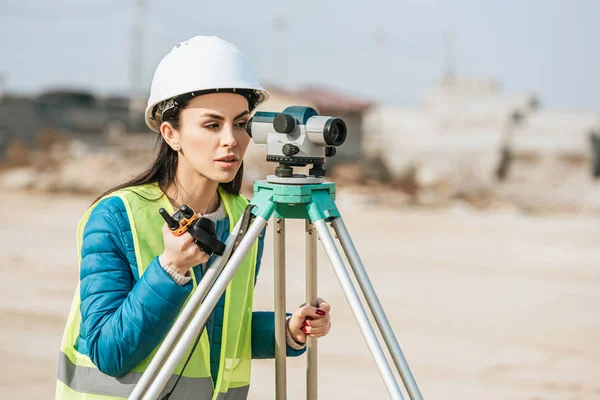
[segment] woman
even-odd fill
[[[269,95],[260,85],[246,56],[231,44],[215,37],[195,37],[174,47],[157,66],[145,115],[148,126],[160,134],[160,150],[153,164],[146,172],[100,196],[81,220],[78,231],[78,248],[80,256],[80,283],[74,298],[62,343],[57,386],[57,399],[110,399],[127,397],[150,361],[154,352],[168,332],[186,300],[213,260],[194,243],[189,233],[179,236],[172,234],[158,213],[160,206],[171,212],[184,204],[216,222],[217,235],[223,243],[247,204],[247,200],[239,194],[243,170],[242,160],[250,140],[245,128],[253,109]],[[264,231],[248,254],[211,316],[197,345],[181,361],[162,394],[171,393],[170,399],[245,399],[249,390],[251,358],[274,358],[274,312],[252,312],[252,297],[263,249]],[[318,307],[302,306],[289,316],[287,322],[287,356],[298,356],[304,352],[306,337],[322,337],[330,331],[329,305],[320,298]]]

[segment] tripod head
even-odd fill
[[[292,106],[285,109],[283,113],[267,112],[257,112],[248,122],[246,130],[256,144],[267,146],[267,161],[280,163],[275,172],[275,176],[279,178],[294,178],[293,167],[313,165],[309,172],[309,177],[324,177],[326,172],[324,166],[326,157],[333,157],[336,153],[336,147],[340,146],[346,141],[347,129],[345,122],[339,118],[327,116],[319,116],[314,108],[303,106]]]

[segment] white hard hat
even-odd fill
[[[153,111],[158,104],[179,95],[196,92],[224,89],[243,89],[253,91],[257,96],[254,107],[268,99],[269,94],[260,84],[248,57],[233,44],[214,36],[197,36],[178,44],[160,61],[153,78],[150,95],[145,113],[146,124],[154,131],[159,132],[159,122],[153,119]]]

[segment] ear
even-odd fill
[[[181,148],[179,133],[171,124],[167,122],[163,122],[160,127],[160,132],[163,138],[172,149],[178,152]]]

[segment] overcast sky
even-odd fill
[[[148,0],[145,19],[143,85],[148,91],[156,64],[176,43],[198,34],[219,36],[234,43],[252,59],[263,83],[295,88],[307,83],[321,83],[355,95],[401,105],[417,105],[423,94],[449,65],[454,64],[457,74],[498,79],[506,91],[536,93],[545,108],[600,111],[600,0],[485,0],[432,1],[428,0],[393,1],[372,0],[236,1]],[[99,93],[125,93],[131,88],[131,33],[136,11],[135,0],[82,1],[78,0],[0,0],[0,71],[4,76],[5,87],[11,91],[37,92],[50,87],[66,86],[92,89]],[[286,28],[284,35],[273,35],[275,18],[285,18]],[[451,47],[454,63],[444,62],[444,55]]]

